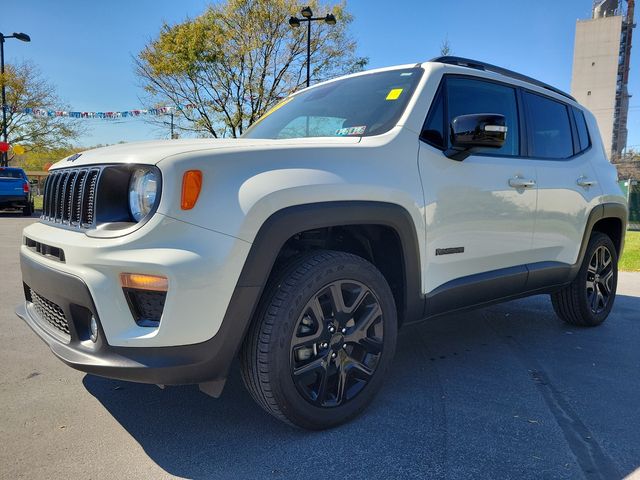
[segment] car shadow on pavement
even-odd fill
[[[370,408],[352,423],[324,432],[307,432],[287,426],[260,410],[243,388],[236,364],[221,399],[211,399],[192,386],[160,388],[85,375],[83,382],[86,388],[136,440],[152,460],[170,474],[191,478],[298,478],[306,475],[348,478],[441,478],[448,477],[555,478],[578,478],[593,469],[618,478],[636,469],[640,458],[640,433],[632,425],[640,425],[640,385],[635,381],[640,355],[636,346],[640,340],[640,297],[619,296],[612,317],[600,328],[588,329],[566,326],[555,317],[547,297],[539,296],[461,314],[452,315],[404,329],[400,332],[398,350],[388,381]]]

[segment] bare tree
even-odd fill
[[[37,67],[28,61],[23,63],[6,65],[4,77],[0,77],[0,85],[4,82],[6,86],[7,114],[7,131],[9,143],[22,145],[27,151],[68,147],[82,132],[81,124],[76,120],[62,117],[34,116],[24,112],[27,108],[36,109],[61,110],[65,109],[55,91],[55,87],[44,78]],[[0,118],[0,130],[2,126]]]
[[[441,56],[447,56],[452,55],[453,51],[452,53],[451,45],[448,38],[446,36],[441,45],[440,52]]]

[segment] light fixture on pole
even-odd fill
[[[3,141],[7,144],[7,124],[6,111],[7,107],[6,102],[6,90],[5,86],[6,82],[4,76],[5,71],[4,60],[4,45],[5,39],[13,38],[25,42],[30,42],[30,36],[21,32],[14,32],[13,35],[4,35],[0,32],[0,74],[2,77],[1,96],[2,108],[2,129]],[[2,152],[1,165],[6,167],[8,164],[8,152]]]
[[[289,25],[294,28],[300,27],[302,22],[307,22],[307,67],[306,86],[310,87],[310,74],[311,52],[311,22],[316,21],[323,21],[329,25],[335,25],[337,22],[336,17],[332,14],[328,14],[323,17],[313,17],[313,13],[310,7],[308,6],[303,8],[300,12],[303,18],[299,18],[295,16],[290,17],[289,21]]]

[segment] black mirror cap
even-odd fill
[[[481,113],[477,114],[462,115],[454,118],[451,123],[450,128],[451,148],[444,152],[448,157],[457,160],[463,160],[472,153],[478,149],[491,148],[495,149],[503,146],[506,140],[507,130],[505,116],[498,114]]]

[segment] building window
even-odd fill
[[[589,97],[591,95],[591,91],[588,91],[587,94]]]

